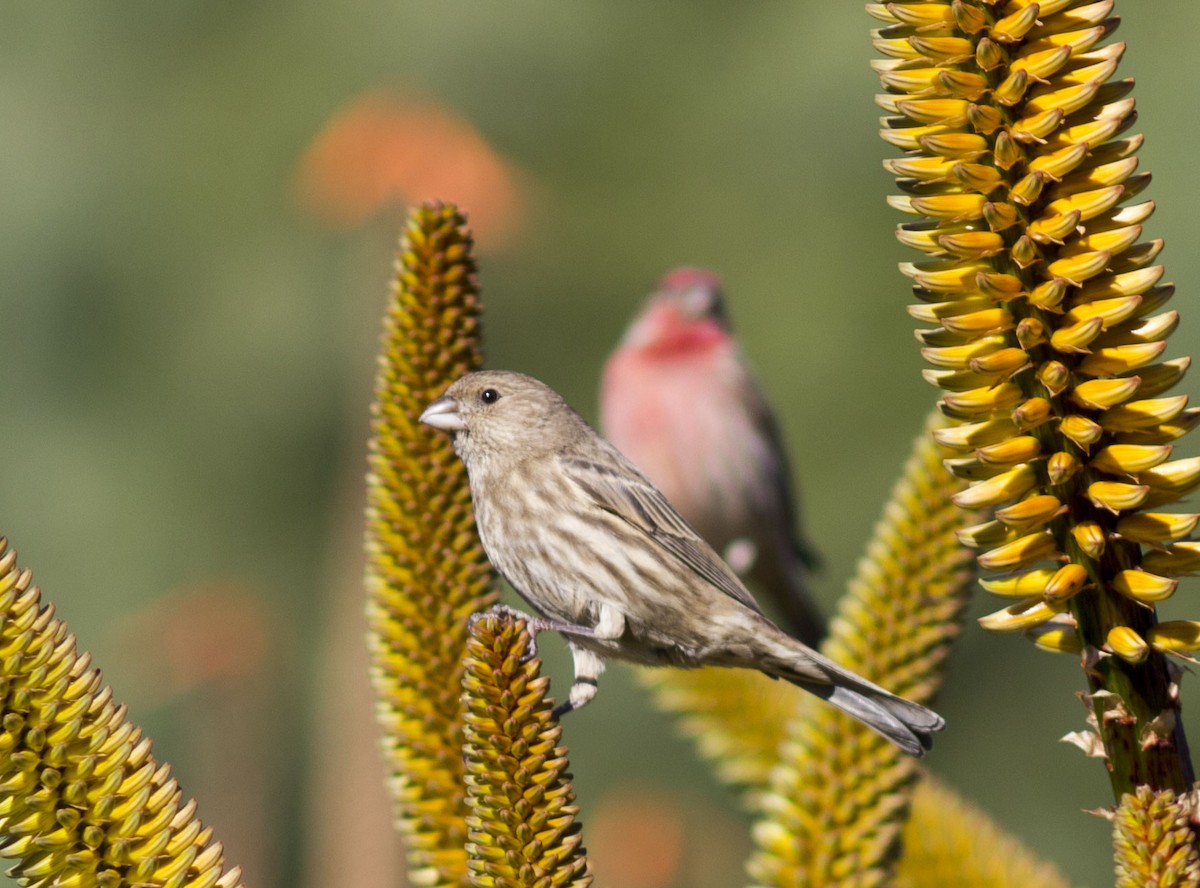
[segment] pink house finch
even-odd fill
[[[805,588],[804,573],[814,565],[808,547],[800,542],[795,521],[788,466],[775,419],[732,334],[724,312],[719,278],[708,270],[680,267],[663,277],[605,366],[600,396],[601,429],[611,442],[635,463],[712,547],[721,553],[738,574],[749,579],[796,637],[814,646],[824,634],[824,621]]]
[[[528,621],[533,632],[550,629],[564,634],[574,657],[575,678],[562,712],[581,707],[594,696],[605,658],[618,658],[651,665],[745,667],[788,680],[853,715],[912,755],[921,755],[944,722],[936,713],[892,694],[845,669],[785,633],[766,618],[740,580],[629,460],[600,436],[554,391],[535,379],[513,372],[485,371],[463,376],[421,414],[421,422],[452,433],[455,450],[466,465],[480,538],[492,563],[543,617]]]

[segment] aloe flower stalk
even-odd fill
[[[755,827],[756,851],[749,868],[756,885],[776,886],[811,885],[880,886],[891,881],[912,785],[918,774],[918,764],[868,728],[815,699],[798,698],[762,807],[762,817]],[[946,451],[924,435],[919,441],[834,620],[822,651],[835,660],[910,699],[928,703],[940,683],[944,662],[958,633],[972,580],[971,558],[957,540],[967,516],[952,501],[962,486],[941,465]]]
[[[540,659],[527,656],[531,641],[524,621],[493,611],[474,620],[468,645],[464,681],[466,714],[465,745],[469,813],[468,821],[471,884],[483,888],[587,888],[591,883],[568,772],[567,750],[559,745],[562,729],[552,714],[552,703],[544,696],[550,679],[540,676]]]
[[[1131,202],[1150,180],[1136,169],[1141,136],[1122,136],[1134,121],[1131,80],[1112,80],[1125,46],[1103,42],[1116,28],[1112,3],[1076,0],[899,1],[868,6],[887,26],[875,32],[874,46],[888,58],[875,64],[884,88],[884,139],[906,153],[886,163],[905,193],[890,203],[920,220],[899,226],[898,238],[929,258],[903,266],[919,301],[909,311],[919,322],[928,380],[943,390],[941,409],[960,424],[935,435],[959,453],[950,469],[973,483],[957,500],[966,508],[992,510],[993,517],[964,536],[992,577],[982,585],[1014,602],[980,623],[999,632],[1029,631],[1046,648],[1082,652],[1093,711],[1116,798],[1142,784],[1183,792],[1194,781],[1170,669],[1157,639],[1155,604],[1174,593],[1179,575],[1196,569],[1195,544],[1181,543],[1198,518],[1161,511],[1200,485],[1200,459],[1171,459],[1173,442],[1200,422],[1185,396],[1168,394],[1187,369],[1189,359],[1160,360],[1179,316],[1164,306],[1174,291],[1155,262],[1163,242],[1140,240],[1152,202]]]
[[[705,669],[690,671],[657,669],[638,672],[661,708],[679,715],[682,732],[694,740],[702,757],[712,762],[720,779],[741,789],[748,807],[757,809],[768,786],[792,717],[808,717],[807,706],[797,715],[798,696],[793,688],[744,670]],[[921,584],[900,584],[912,616],[882,631],[902,635],[946,616],[953,627],[960,616],[958,606],[943,610],[956,594],[963,601],[970,591],[969,555],[957,544],[957,531],[971,520],[951,500],[966,484],[946,471],[940,459],[948,454],[924,434],[916,442],[902,482],[887,506],[859,573],[859,582],[871,585],[900,572],[900,565],[920,564],[920,550],[948,554],[939,564],[945,574],[932,586],[948,596],[921,603]],[[903,855],[897,864],[896,883],[913,888],[960,883],[1008,888],[1067,888],[1065,880],[987,817],[942,784],[931,785],[927,777],[917,784],[912,799],[911,816],[903,830]],[[906,533],[914,559],[898,561],[893,553]],[[931,617],[919,615],[926,605],[934,610]],[[902,809],[891,812],[900,822]]]
[[[1123,796],[1113,818],[1116,879],[1116,888],[1194,888],[1200,884],[1200,856],[1194,838],[1194,802],[1190,796],[1179,796],[1169,790],[1156,792],[1147,787],[1139,787],[1137,791]]]
[[[413,883],[424,885],[462,885],[467,879],[467,836],[460,704],[462,664],[469,615],[494,601],[491,571],[476,535],[466,474],[446,438],[418,425],[417,416],[455,378],[480,366],[479,309],[471,238],[462,216],[452,207],[438,204],[419,207],[411,215],[399,249],[395,284],[385,320],[372,414],[366,533],[369,647],[398,826],[405,838]]]
[[[65,624],[54,618],[54,606],[42,603],[38,587],[31,585],[31,571],[17,568],[16,552],[0,537],[0,815],[0,856],[16,861],[8,873],[24,886],[67,888],[142,886],[149,888],[241,888],[241,868],[224,869],[221,845],[195,816],[195,802],[185,802],[168,764],[159,764],[150,753],[151,743],[126,717],[125,707],[116,704],[87,653],[79,652]]]
[[[1014,837],[1004,832],[982,811],[963,800],[933,776],[927,775],[914,789],[910,818],[903,832],[903,856],[898,863],[896,885],[900,888],[942,888],[959,885],[974,888],[1068,888],[1069,883],[1056,867],[1038,859]]]

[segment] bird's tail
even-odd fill
[[[926,707],[900,697],[840,666],[817,652],[806,649],[799,653],[793,648],[788,662],[781,662],[777,653],[770,672],[820,697],[870,727],[910,755],[920,757],[932,746],[932,734],[945,727],[944,718]]]
[[[932,733],[942,729],[945,723],[941,716],[925,707],[904,699],[862,680],[852,686],[845,684],[821,684],[804,680],[788,679],[794,683],[824,699],[860,721],[886,738],[910,755],[920,757],[932,747]]]

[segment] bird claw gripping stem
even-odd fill
[[[529,636],[527,648],[521,659],[522,663],[530,661],[538,655],[537,638],[540,633],[546,631],[556,631],[568,636],[579,636],[590,637],[595,633],[592,629],[525,613],[505,604],[497,604],[488,610],[472,614],[468,621],[468,629],[473,633],[476,622],[486,617],[507,618],[525,623]]]

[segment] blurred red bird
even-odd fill
[[[644,472],[681,514],[738,574],[750,580],[797,638],[814,647],[824,634],[824,620],[806,590],[805,573],[816,563],[810,549],[799,537],[790,487],[790,475],[776,421],[735,340],[725,314],[720,280],[711,270],[680,267],[664,275],[605,366],[600,396],[601,426],[606,437]]]

